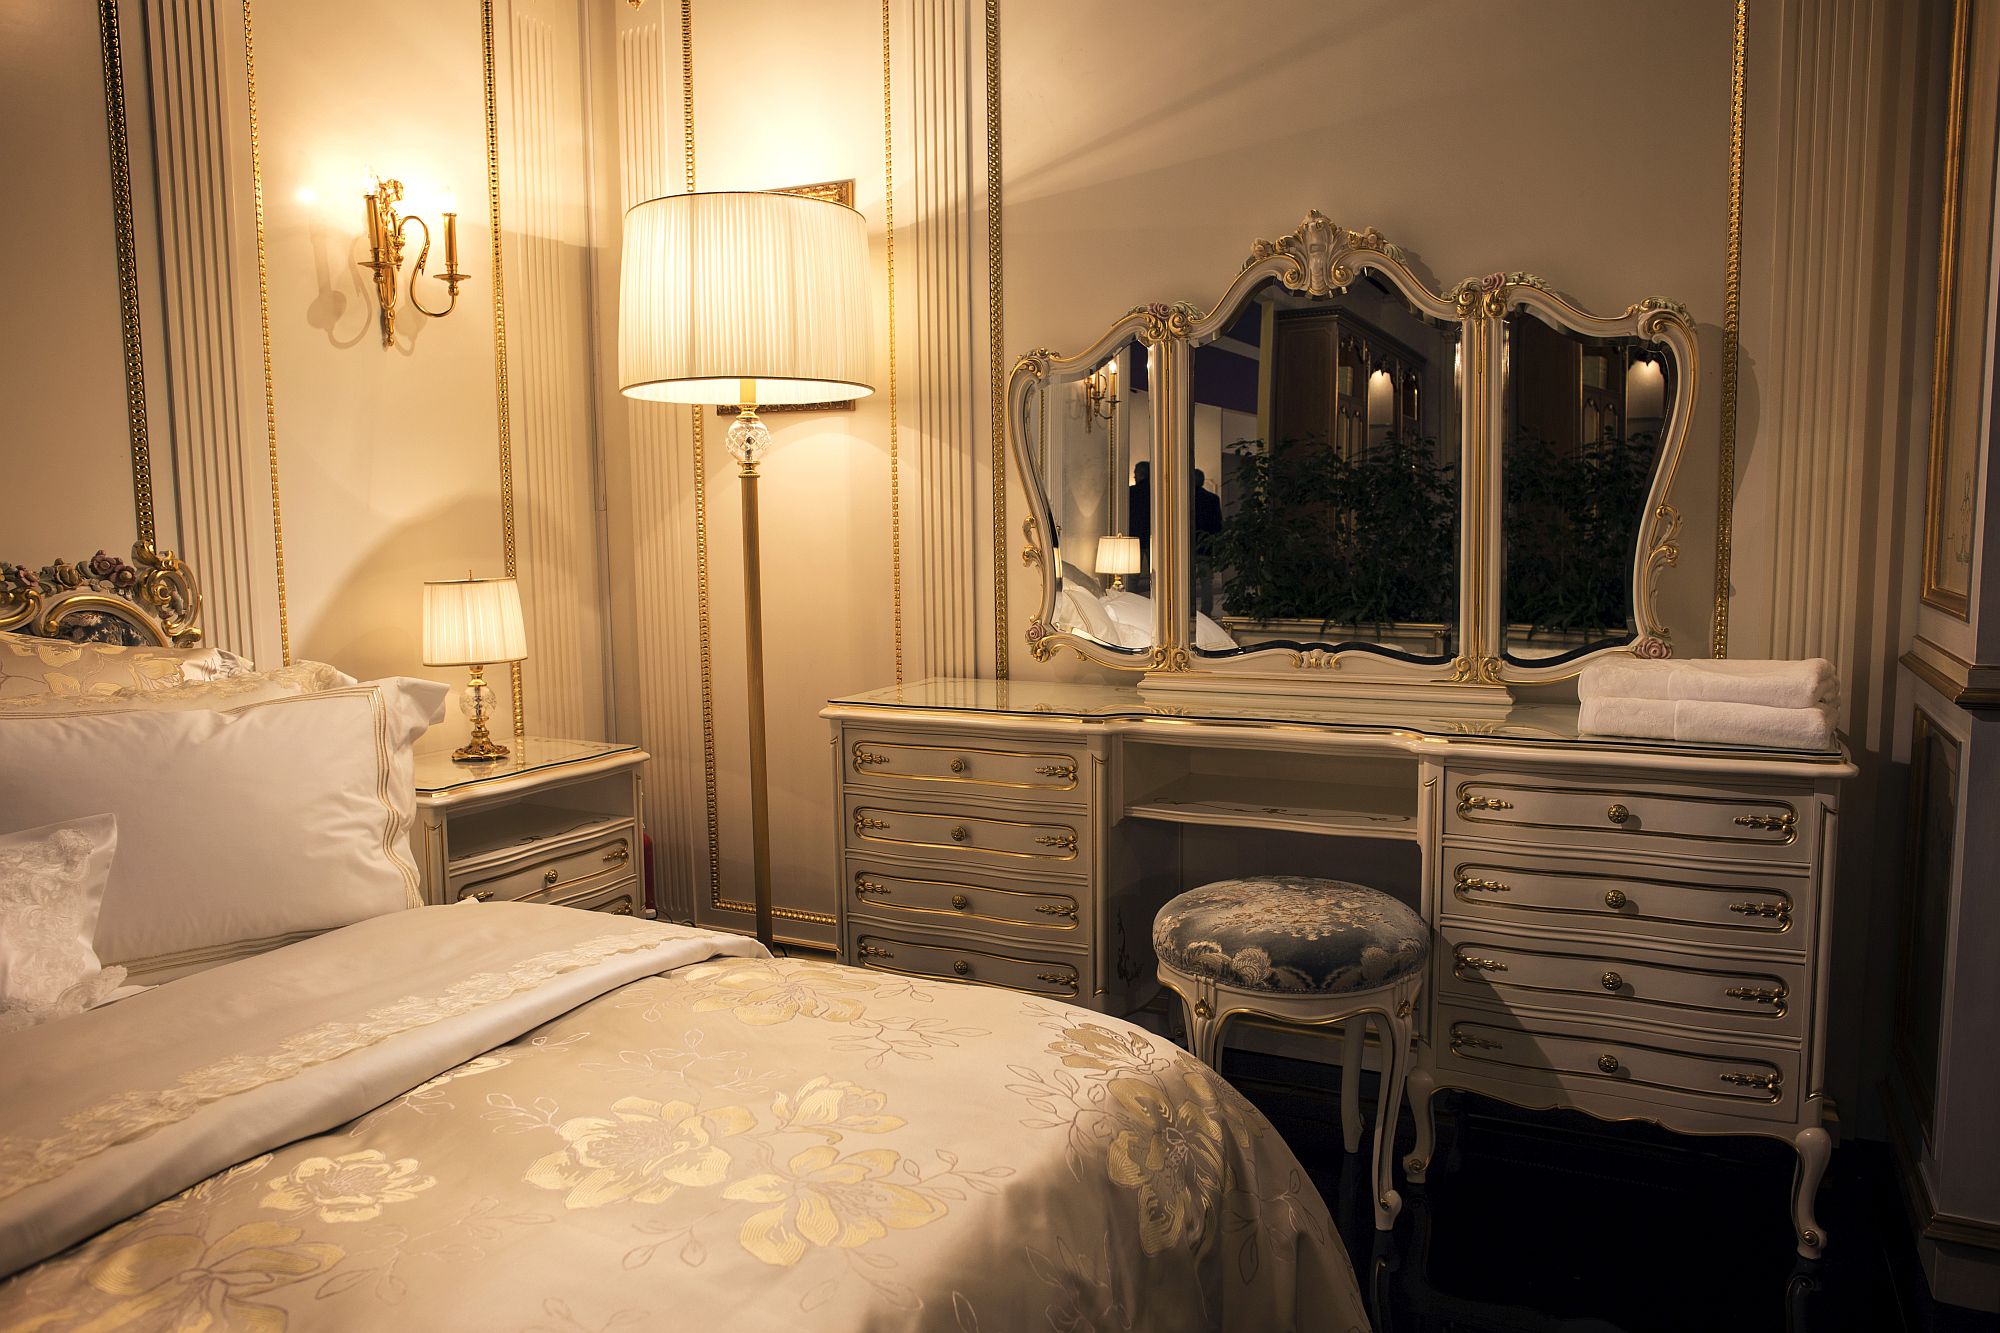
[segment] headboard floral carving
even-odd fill
[[[191,568],[173,552],[158,551],[143,541],[134,544],[130,562],[101,550],[75,564],[61,559],[36,569],[13,561],[0,562],[0,630],[80,642],[189,647],[200,642],[201,593]]]

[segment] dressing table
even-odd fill
[[[1566,684],[1600,656],[1666,657],[1701,633],[1663,621],[1658,588],[1683,540],[1674,490],[1699,381],[1693,320],[1670,300],[1642,299],[1612,318],[1588,314],[1536,276],[1501,272],[1433,291],[1408,254],[1373,231],[1352,232],[1313,212],[1291,235],[1257,243],[1214,307],[1143,304],[1073,357],[1038,349],[1020,358],[1007,385],[1009,455],[1028,503],[1020,567],[1038,583],[1024,640],[1037,664],[1070,655],[1101,669],[1096,680],[1061,681],[1028,666],[1013,680],[937,679],[835,699],[828,707],[838,798],[839,938],[846,962],[907,975],[990,984],[1124,1014],[1154,995],[1151,922],[1167,898],[1223,874],[1306,874],[1354,880],[1404,897],[1435,931],[1409,1089],[1419,1133],[1404,1170],[1421,1181],[1433,1154],[1431,1098],[1442,1087],[1701,1134],[1762,1134],[1791,1142],[1800,1159],[1792,1211],[1800,1254],[1816,1258],[1826,1241],[1812,1204],[1831,1149],[1823,1084],[1834,839],[1846,754],[1583,735]],[[1065,555],[1124,533],[1144,479],[1152,556],[1126,587],[1104,587]],[[1115,395],[1122,433],[1097,408]]]

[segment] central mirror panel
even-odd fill
[[[1660,342],[1635,336],[1593,336],[1550,323],[1533,310],[1518,308],[1506,315],[1502,374],[1502,655],[1510,664],[1557,666],[1597,651],[1631,644],[1639,635],[1633,571],[1646,567],[1647,508],[1679,388],[1677,367]]]
[[[1270,649],[1372,652],[1404,661],[1446,664],[1458,653],[1460,476],[1464,414],[1462,326],[1417,309],[1385,274],[1363,268],[1343,289],[1313,297],[1271,280],[1252,289],[1212,339],[1191,348],[1191,420],[1184,424],[1192,446],[1190,575],[1193,651],[1213,658]]]

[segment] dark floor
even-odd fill
[[[1223,1071],[1272,1120],[1315,1180],[1338,1221],[1379,1333],[1683,1333],[1695,1330],[1765,1333],[1995,1333],[2000,1318],[1932,1304],[1917,1261],[1885,1144],[1846,1142],[1836,1152],[1819,1198],[1819,1217],[1831,1240],[1825,1260],[1805,1264],[1794,1254],[1789,1216],[1793,1153],[1777,1140],[1680,1137],[1640,1124],[1608,1124],[1571,1112],[1522,1112],[1470,1094],[1439,1094],[1439,1153],[1426,1186],[1403,1186],[1405,1210],[1385,1245],[1378,1243],[1368,1202],[1366,1151],[1348,1158],[1341,1148],[1334,1069],[1232,1050]]]

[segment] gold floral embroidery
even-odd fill
[[[1138,1194],[1142,1246],[1147,1254],[1157,1254],[1184,1241],[1191,1244],[1200,1240],[1207,1214],[1223,1186],[1222,1133],[1208,1107],[1192,1097],[1172,1099],[1152,1082],[1122,1077],[1109,1083],[1109,1092],[1125,1112],[1107,1152],[1107,1174],[1113,1182]]]
[[[760,1174],[731,1184],[722,1192],[729,1199],[773,1205],[750,1216],[742,1225],[738,1238],[745,1250],[768,1265],[790,1267],[812,1248],[856,1249],[895,1230],[913,1229],[940,1220],[949,1210],[941,1199],[890,1179],[902,1162],[898,1152],[878,1148],[841,1156],[835,1147],[821,1144],[792,1156],[785,1172]]]
[[[323,1273],[345,1257],[339,1246],[302,1242],[299,1228],[267,1222],[240,1225],[210,1245],[198,1234],[182,1232],[156,1233],[121,1247],[87,1269],[84,1280],[97,1291],[120,1299],[88,1323],[94,1329],[117,1329],[135,1325],[150,1329],[194,1330],[215,1328],[246,1329],[275,1333],[287,1327],[287,1315],[279,1307],[248,1299]]]
[[[409,1201],[438,1184],[435,1177],[419,1174],[419,1162],[410,1158],[390,1159],[377,1150],[366,1150],[336,1157],[314,1156],[302,1160],[293,1171],[269,1183],[269,1191],[260,1202],[263,1207],[298,1213],[315,1212],[322,1223],[366,1222],[380,1216],[386,1204]]]
[[[594,1208],[626,1200],[652,1204],[664,1203],[683,1187],[712,1186],[725,1178],[732,1158],[716,1140],[746,1133],[755,1126],[755,1116],[744,1107],[730,1106],[700,1113],[689,1102],[659,1102],[637,1097],[620,1099],[612,1105],[613,1117],[575,1117],[557,1128],[568,1147],[537,1160],[528,1170],[525,1181],[540,1188],[568,1191],[564,1204],[571,1209]]]
[[[847,969],[824,964],[802,963],[783,969],[763,960],[702,965],[688,970],[684,977],[699,989],[709,991],[692,1006],[696,1012],[732,1011],[739,1021],[751,1026],[777,1025],[802,1016],[834,1022],[851,1022],[864,1014],[864,1006],[851,996],[874,991],[874,982]]]
[[[860,1088],[853,1083],[822,1076],[809,1081],[795,1093],[778,1093],[772,1105],[781,1129],[819,1134],[837,1143],[846,1131],[881,1134],[903,1127],[905,1119],[886,1113],[887,1094]]]

